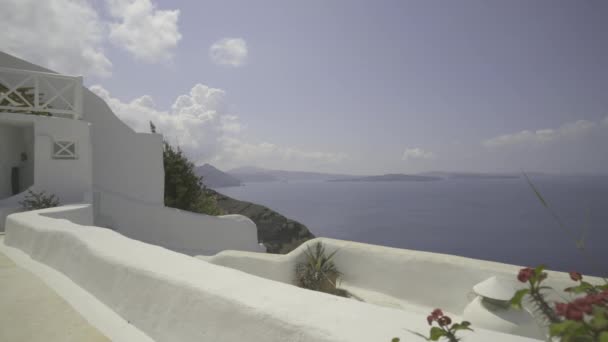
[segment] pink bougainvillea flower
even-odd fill
[[[432,325],[432,323],[434,320],[433,316],[429,315],[428,317],[427,315],[427,321],[429,325]]]

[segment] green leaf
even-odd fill
[[[453,331],[464,330],[468,330],[472,331],[474,330],[469,327],[471,323],[467,322],[464,322],[460,323],[456,323],[452,325],[451,330]],[[467,323],[469,324],[464,324]]]
[[[400,339],[396,337],[392,339],[391,342],[400,342]]]
[[[516,292],[510,301],[510,304],[514,307],[520,309],[522,309],[522,305],[521,303],[525,295],[526,295],[531,291],[528,289],[521,289]]]
[[[591,209],[587,208],[586,213],[586,219],[585,224],[582,229],[581,237],[576,241],[576,246],[579,250],[583,250],[585,249],[585,245],[586,237],[589,225],[590,217],[590,210]]]
[[[526,173],[525,172],[523,173],[529,185],[532,189],[541,203],[545,208],[548,208],[548,204],[547,203],[543,197],[531,181]]]
[[[432,327],[430,331],[430,335],[429,340],[433,341],[437,341],[440,337],[445,336],[446,332],[442,329],[437,327]]]
[[[592,315],[593,313],[593,317],[589,322],[592,328],[597,331],[600,331],[608,328],[608,319],[606,315],[608,313],[608,309],[594,305]]]
[[[589,283],[582,281],[580,285],[572,287],[569,287],[564,290],[567,292],[571,292],[576,294],[583,293],[584,293],[594,288],[594,286]]]
[[[534,273],[530,279],[530,282],[533,284],[539,284],[542,282],[543,278],[542,277],[544,269],[545,271],[546,266],[544,265],[539,265],[534,269]]]
[[[600,332],[599,338],[599,342],[608,342],[608,332],[602,332],[601,334]]]
[[[551,336],[561,336],[566,335],[579,329],[583,327],[583,324],[580,322],[569,320],[567,320],[560,323],[551,324],[549,330]]]

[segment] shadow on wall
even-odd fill
[[[0,200],[5,199],[18,194],[24,191],[34,183],[34,134],[32,125],[23,125],[19,126],[9,124],[0,120]]]
[[[145,203],[116,193],[100,192],[94,195],[95,223],[115,230],[126,236],[142,241],[160,246],[189,255],[211,255],[224,250],[237,250],[259,252],[266,252],[258,243],[256,225],[249,219],[241,215],[212,216],[185,211],[152,203]]]

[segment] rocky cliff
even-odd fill
[[[315,237],[304,225],[296,221],[289,219],[278,213],[266,207],[253,203],[237,200],[222,194],[214,190],[207,188],[206,193],[216,198],[218,205],[224,214],[241,214],[251,219],[257,225],[258,233],[258,240],[265,245],[269,253],[284,254],[289,252],[297,247],[304,242]]]

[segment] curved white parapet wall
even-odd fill
[[[372,341],[385,342],[396,336],[411,340],[416,339],[407,330],[424,332],[429,330],[424,315],[362,303],[352,300],[311,291],[250,275],[240,271],[211,264],[191,257],[127,238],[111,230],[92,226],[80,225],[60,217],[68,217],[81,223],[92,222],[92,208],[88,205],[78,205],[10,215],[7,220],[7,232],[5,244],[22,250],[36,260],[60,271],[132,324],[156,341],[258,341],[262,342],[307,341],[315,342],[334,341]],[[479,329],[472,333],[463,333],[468,342],[505,341],[525,342],[534,340]]]
[[[109,227],[129,237],[190,255],[211,255],[227,249],[260,252],[265,252],[258,243],[257,228],[254,222],[242,215],[210,216],[166,207],[162,205],[145,203],[116,194],[106,193],[101,194],[97,201],[99,213],[111,213],[112,216],[98,215],[98,225]]]
[[[294,282],[294,274],[296,263],[303,259],[307,247],[319,241],[324,244],[328,253],[338,250],[334,260],[337,267],[343,274],[340,287],[346,289],[370,302],[409,310],[441,308],[448,312],[461,316],[465,308],[475,297],[472,291],[474,285],[496,275],[503,281],[512,282],[512,286],[519,287],[523,285],[516,281],[516,275],[521,267],[517,266],[456,256],[386,247],[361,243],[323,238],[318,238],[308,241],[287,255],[277,255],[241,252],[237,251],[224,251],[212,257],[198,257],[212,263],[237,269],[258,276],[290,284]],[[559,290],[574,284],[566,273],[549,271],[549,278],[547,284]],[[601,279],[586,276],[588,281],[601,283]],[[564,300],[557,296],[554,300]]]

